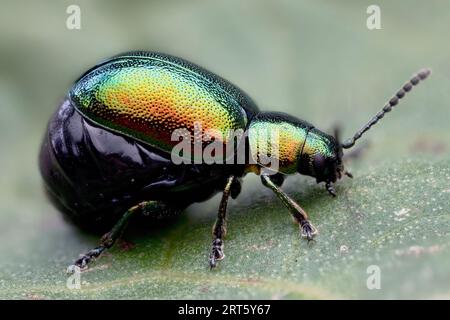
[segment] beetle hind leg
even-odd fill
[[[107,249],[111,248],[119,237],[121,236],[131,217],[135,216],[138,213],[149,215],[162,210],[165,211],[170,210],[166,204],[159,201],[145,201],[128,209],[125,213],[109,232],[102,236],[99,246],[90,250],[86,253],[81,255],[74,263],[74,264],[68,267],[67,272],[71,273],[75,272],[76,268],[83,270],[87,269],[89,263],[93,261],[97,258]]]

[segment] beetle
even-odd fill
[[[224,256],[224,239],[226,231],[228,197],[237,198],[241,189],[241,179],[249,172],[259,174],[263,185],[272,190],[288,209],[294,220],[298,223],[301,235],[310,242],[318,231],[309,220],[306,212],[281,189],[285,176],[298,173],[314,177],[318,183],[324,182],[329,195],[336,196],[333,184],[344,175],[352,177],[343,164],[343,150],[353,147],[356,141],[388,112],[416,85],[430,74],[430,69],[422,69],[406,83],[367,124],[357,131],[353,137],[342,143],[337,136],[328,135],[307,122],[287,114],[278,112],[261,112],[248,95],[226,80],[186,60],[165,54],[152,52],[128,52],[111,58],[91,68],[76,81],[50,120],[40,149],[39,166],[49,198],[70,220],[83,229],[104,232],[100,245],[80,256],[69,269],[84,269],[107,249],[112,247],[133,216],[169,217],[178,214],[194,202],[201,202],[222,191],[222,196],[212,234],[213,239],[208,263],[212,269]],[[178,141],[173,139],[173,131],[184,129],[191,144],[200,142],[202,151],[212,142],[204,139],[209,128],[218,131],[217,141],[225,147],[233,141],[224,133],[229,130],[241,130],[244,134],[239,141],[250,150],[241,163],[175,163],[171,154]],[[268,154],[278,162],[275,169],[266,166],[261,159]],[[275,130],[279,135],[276,141],[261,133]],[[202,130],[196,132],[195,123],[202,123]]]

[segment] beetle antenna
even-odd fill
[[[431,74],[431,70],[427,68],[428,69],[422,69],[400,88],[397,92],[373,118],[358,131],[357,131],[353,137],[342,143],[342,148],[347,149],[353,147],[356,141],[367,131],[381,119],[383,118],[386,113],[391,111],[393,107],[397,105],[400,99],[402,99],[406,94],[408,92],[412,90],[413,86],[416,86],[419,82],[424,80]]]

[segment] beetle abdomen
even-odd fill
[[[150,53],[134,53],[118,56],[92,69],[79,79],[70,92],[70,97],[75,106],[83,115],[102,126],[169,152],[179,140],[171,141],[172,132],[177,129],[188,129],[191,139],[201,142],[206,131],[214,129],[226,144],[229,130],[245,129],[249,121],[247,113],[257,109],[249,98],[239,90],[224,80],[186,61],[166,55]],[[197,121],[197,132],[194,136],[194,125]]]
[[[163,158],[146,152],[131,141],[117,135],[111,135],[106,131],[87,122],[74,108],[70,100],[66,99],[50,121],[47,134],[42,145],[40,156],[40,169],[50,195],[59,208],[78,224],[87,225],[98,223],[108,225],[104,220],[114,219],[122,211],[133,202],[138,200],[137,193],[144,183],[143,174],[149,179],[155,179],[162,170],[165,162],[169,162]]]
[[[70,100],[66,99],[51,119],[40,153],[40,169],[50,196],[56,206],[78,225],[93,230],[107,230],[130,207],[144,200],[168,200],[176,206],[183,208],[194,202],[207,200],[221,189],[227,176],[225,170],[242,170],[234,166],[178,165],[172,163],[168,154],[132,139],[107,130],[84,118],[73,106]]]

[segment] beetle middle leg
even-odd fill
[[[226,226],[226,219],[227,205],[230,194],[234,199],[233,195],[235,190],[238,194],[240,190],[240,183],[234,176],[230,176],[228,179],[224,188],[222,198],[219,206],[218,215],[217,219],[213,227],[213,237],[212,248],[209,259],[210,269],[216,267],[217,261],[222,260],[225,256],[223,250],[223,239],[225,236],[227,231]]]
[[[73,265],[69,266],[67,272],[75,272],[75,267],[79,267],[82,270],[87,269],[89,263],[97,258],[107,249],[111,248],[119,237],[120,237],[127,225],[131,217],[137,214],[141,213],[145,215],[148,215],[157,211],[164,210],[169,210],[165,204],[159,201],[144,201],[135,206],[132,207],[125,212],[125,213],[109,232],[102,236],[100,246],[97,247],[90,250],[86,253],[80,256],[80,258],[75,261]]]
[[[261,178],[263,185],[271,189],[284,204],[289,210],[291,214],[295,221],[299,224],[302,236],[306,238],[310,242],[317,233],[317,229],[311,224],[305,211],[292,199],[283,191],[280,187],[283,182],[284,178],[281,174],[270,175],[266,175],[262,174]]]

